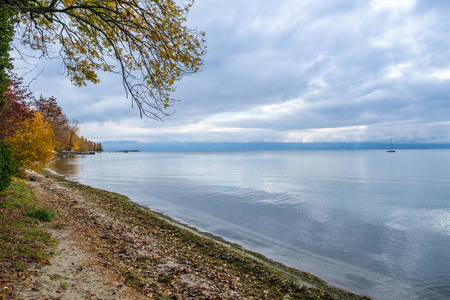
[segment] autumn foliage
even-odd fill
[[[26,120],[15,133],[14,136],[6,140],[14,149],[13,157],[18,163],[22,173],[27,169],[36,171],[40,171],[45,167],[47,162],[54,156],[53,152],[56,142],[54,133],[50,123],[46,121],[40,112],[34,113],[32,118]]]
[[[6,91],[0,97],[0,155],[1,159],[0,166],[1,171],[0,178],[1,183],[0,190],[7,186],[11,178],[17,171],[22,174],[27,170],[41,171],[55,154],[64,150],[101,151],[102,147],[100,143],[95,143],[83,137],[78,136],[79,126],[77,121],[69,121],[58,104],[55,97],[46,98],[42,96],[36,100],[22,85],[22,81],[10,72]]]
[[[158,120],[171,113],[167,109],[176,102],[171,95],[175,90],[175,83],[183,77],[200,71],[203,63],[202,58],[206,51],[204,33],[186,26],[186,19],[193,0],[182,1],[170,0],[62,0],[56,1],[36,0],[30,1],[16,0],[0,1],[0,6],[17,14],[15,23],[16,37],[23,44],[40,53],[42,58],[52,58],[52,47],[59,54],[66,74],[76,86],[83,86],[88,82],[99,83],[98,71],[121,74],[127,96],[131,98],[139,109],[141,116],[145,115]]]
[[[0,139],[4,140],[14,135],[15,132],[24,121],[32,117],[32,112],[28,101],[31,97],[31,94],[21,87],[22,81],[12,74],[10,73],[11,80],[7,83],[7,89],[0,101]]]

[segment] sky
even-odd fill
[[[79,119],[82,135],[95,142],[114,141],[135,141],[143,143],[190,142],[389,142],[391,137],[398,143],[450,143],[450,2],[446,0],[230,0],[196,0],[188,16],[188,26],[205,32],[207,49],[202,72],[184,78],[178,83],[174,97],[181,100],[174,105],[174,114],[162,122],[140,117],[138,110],[125,95],[120,75],[112,74],[100,74],[101,83],[80,88],[73,86],[62,72],[61,60],[40,60],[35,69],[25,76],[26,80],[40,74],[30,85],[35,95],[55,96],[69,119]],[[16,73],[25,73],[24,63],[18,61]]]

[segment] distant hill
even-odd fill
[[[144,143],[121,141],[106,141],[102,143],[105,151],[139,150],[142,151],[272,151],[307,150],[351,150],[390,149],[390,143],[266,143],[262,142],[248,143]],[[406,143],[402,144],[394,144],[394,149],[450,149],[450,144],[423,144]]]

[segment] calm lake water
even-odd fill
[[[372,151],[215,152],[172,152],[104,153],[91,156],[59,159],[53,162],[50,167],[56,172],[81,183],[127,195],[134,201],[203,230],[217,235],[293,267],[312,273],[337,286],[377,299],[450,299],[450,150],[403,150],[393,154],[378,150]]]

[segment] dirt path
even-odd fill
[[[97,256],[89,249],[89,245],[83,239],[83,233],[86,229],[81,226],[74,226],[70,219],[70,210],[64,211],[64,207],[61,207],[61,203],[82,209],[88,209],[93,217],[105,218],[105,214],[97,209],[93,209],[82,196],[67,193],[67,189],[58,185],[53,181],[41,175],[34,174],[37,181],[28,183],[34,187],[38,203],[57,212],[58,218],[58,223],[50,225],[43,223],[45,229],[58,243],[48,265],[35,270],[34,275],[23,281],[17,292],[17,299],[142,299],[149,299],[143,295],[138,294],[129,287],[125,286],[120,278],[110,270],[101,265]]]

